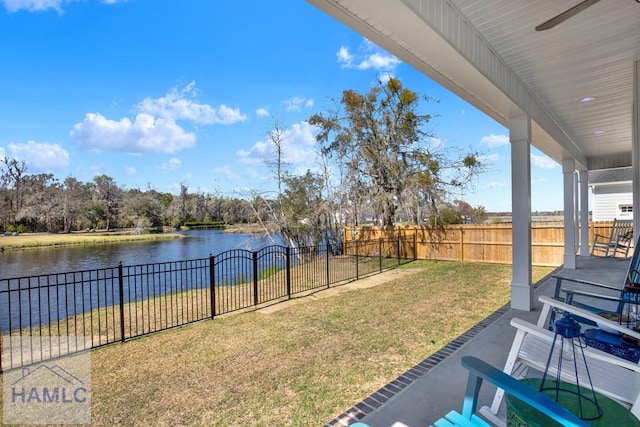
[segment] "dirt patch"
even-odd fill
[[[276,312],[291,306],[315,300],[322,299],[338,295],[358,289],[363,289],[373,287],[394,280],[414,274],[422,269],[408,269],[392,269],[382,273],[376,274],[350,282],[313,293],[309,295],[292,299],[257,310],[258,313],[269,314]]]

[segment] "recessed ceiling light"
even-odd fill
[[[596,98],[592,96],[588,96],[581,98],[579,102],[582,103],[587,103],[595,100]]]
[[[605,134],[605,131],[603,130],[597,130],[592,133],[595,135],[600,135]]]

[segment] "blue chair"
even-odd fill
[[[434,422],[432,427],[490,427],[492,426],[476,414],[478,407],[478,396],[483,379],[525,403],[545,414],[565,427],[584,427],[589,425],[548,397],[479,359],[471,356],[463,356],[462,361],[462,366],[469,370],[469,374],[463,406],[462,413],[451,411],[442,418]],[[370,427],[366,424],[361,423],[351,424],[351,427]]]
[[[622,315],[625,303],[631,302],[636,303],[637,295],[624,292],[625,287],[640,287],[640,236],[635,246],[634,253],[629,263],[624,282],[620,284],[603,284],[590,281],[559,276],[551,276],[557,279],[553,298],[594,313],[609,313]],[[553,315],[550,319],[550,328],[555,319]],[[577,319],[582,323],[591,324],[595,323]]]

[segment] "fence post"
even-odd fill
[[[355,240],[355,245],[356,263],[356,279],[359,279],[359,249],[358,240]]]
[[[417,259],[417,231],[418,230],[414,229],[413,242],[413,260],[416,261]]]
[[[258,271],[257,252],[253,251],[255,252],[252,252],[253,264],[253,277],[254,299],[254,305],[258,305],[259,298],[258,297]]]
[[[379,237],[379,258],[379,271],[382,272],[382,237]]]
[[[330,258],[329,253],[330,249],[330,245],[328,242],[326,245],[326,278],[327,288],[329,288],[330,284]]]
[[[287,295],[290,300],[291,297],[291,267],[290,263],[291,249],[288,245],[285,250],[286,264],[286,283]]]
[[[121,342],[125,342],[125,321],[124,298],[124,290],[123,271],[123,267],[122,262],[119,262],[118,269],[119,298],[120,306],[120,324]]]
[[[400,252],[401,248],[401,240],[400,235],[398,235],[397,240],[397,257],[398,265],[402,264],[401,263],[401,256]]]
[[[215,291],[215,257],[210,254],[209,259],[209,264],[210,286],[210,298],[211,318],[213,319],[215,315],[216,300]]]
[[[462,227],[460,227],[460,259],[461,257],[460,261],[463,262],[464,262],[464,228]]]

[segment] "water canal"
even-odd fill
[[[275,243],[264,235],[224,233],[218,230],[193,230],[179,233],[185,235],[184,239],[170,239],[166,240],[70,246],[66,247],[29,249],[16,251],[6,251],[0,254],[0,279],[96,269],[116,266],[121,262],[125,265],[135,265],[204,258],[232,249],[245,249],[255,251]]]

